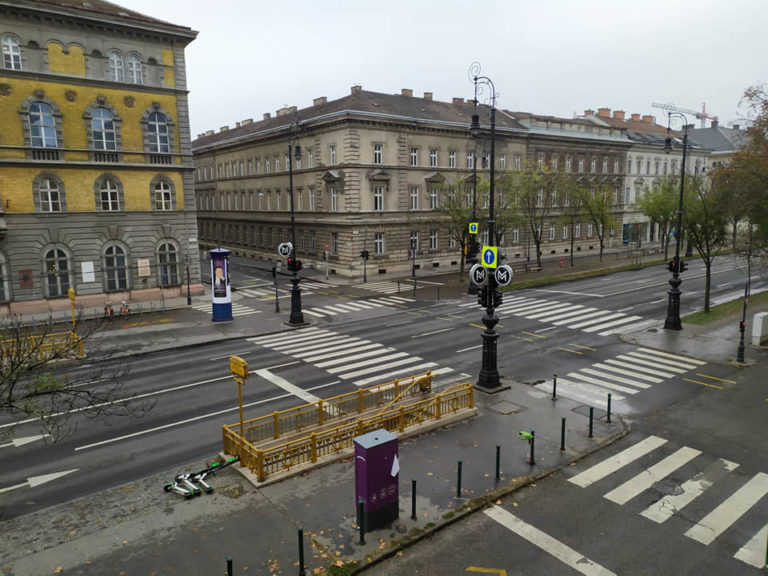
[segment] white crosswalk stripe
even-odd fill
[[[768,491],[768,474],[761,472],[756,473],[743,482],[734,479],[724,484],[729,487],[737,483],[738,487],[709,511],[682,511],[712,487],[729,479],[731,473],[739,467],[738,463],[718,458],[702,469],[701,464],[690,466],[699,470],[679,486],[679,490],[660,499],[641,511],[639,515],[657,524],[663,523],[671,517],[684,514],[686,524],[699,517],[684,535],[706,546],[712,543],[740,520],[739,534],[745,533],[745,525],[760,526],[758,530],[746,539],[733,557],[756,568],[765,567],[768,524],[764,524]],[[622,507],[674,473],[676,478],[685,475],[686,465],[713,458],[694,448],[683,446],[666,455],[668,440],[655,436],[649,436],[618,453],[610,456],[569,478],[568,482],[585,490],[601,482],[604,498]],[[639,472],[623,482],[621,471],[631,472],[633,468]],[[614,478],[615,486],[605,486]],[[750,516],[748,524],[741,520],[746,516]],[[755,516],[762,521],[755,525]]]
[[[260,313],[260,310],[256,310],[241,304],[234,302],[232,304],[232,313],[233,317],[250,315]],[[192,308],[199,311],[212,314],[212,303],[199,303],[192,305]]]
[[[690,370],[699,368],[703,364],[700,360],[644,348],[639,348],[630,352],[616,356],[566,374],[566,378],[558,378],[556,394],[594,406],[604,406],[607,401],[607,395],[610,391],[613,401],[621,401],[666,380],[686,373]],[[554,387],[554,380],[535,385],[538,389],[551,393]]]
[[[413,281],[407,281],[398,282],[394,281],[382,281],[380,282],[365,283],[355,287],[365,290],[376,292],[382,294],[397,294],[407,292],[413,293]],[[422,283],[417,280],[416,285],[417,290],[425,287],[427,284]]]
[[[443,376],[455,372],[452,368],[427,361],[420,357],[364,339],[336,333],[332,331],[314,327],[310,327],[285,334],[262,336],[246,339],[250,342],[302,360],[342,379],[351,380],[355,385],[366,386],[431,370]],[[436,385],[442,387],[454,381],[450,378],[440,378]],[[456,381],[468,375],[455,375]]]

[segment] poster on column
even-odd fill
[[[213,296],[216,298],[226,298],[227,294],[227,259],[222,256],[215,256],[212,258],[213,278]]]

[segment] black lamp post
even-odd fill
[[[305,324],[301,306],[301,289],[299,288],[300,278],[297,273],[300,268],[300,264],[296,257],[296,244],[295,223],[294,200],[293,173],[293,157],[300,161],[301,155],[301,147],[297,144],[291,145],[297,141],[299,127],[298,122],[291,125],[290,129],[288,145],[288,156],[290,203],[291,239],[292,248],[289,262],[292,274],[291,279],[292,286],[291,293],[291,310],[289,320],[289,325],[301,325]]]
[[[498,318],[495,313],[495,304],[500,297],[494,274],[488,274],[488,284],[485,292],[485,314],[481,320],[486,328],[482,335],[482,364],[478,380],[478,386],[487,389],[494,389],[500,387],[500,378],[497,365],[497,344],[498,334],[494,331],[494,327],[498,322]],[[477,103],[477,97],[486,87],[490,89],[490,178],[489,201],[488,235],[489,241],[495,245],[494,195],[495,189],[495,122],[496,110],[495,105],[496,95],[495,86],[490,78],[479,75],[480,67],[479,63],[473,63],[469,71],[475,87],[475,103]],[[479,114],[475,113],[472,118],[470,132],[473,137],[478,137],[481,132]]]
[[[477,212],[476,208],[477,204],[477,147],[476,143],[479,136],[479,130],[472,134],[475,144],[473,160],[473,168],[472,213],[472,222],[477,222]],[[477,262],[476,255],[477,251],[476,234],[470,234],[467,262],[470,267]],[[478,286],[473,282],[469,282],[468,294],[475,295],[478,291]],[[475,113],[473,117],[477,116],[477,93],[475,93],[474,106],[475,104]]]
[[[191,305],[191,300],[190,277],[190,269],[189,256],[186,259],[186,273],[187,295],[187,305]]]
[[[667,314],[664,325],[664,330],[682,330],[680,315],[680,296],[681,292],[679,288],[681,284],[680,274],[684,269],[685,263],[680,260],[680,254],[682,235],[682,224],[685,178],[686,163],[688,144],[688,126],[687,117],[682,113],[668,111],[668,134],[670,130],[671,118],[674,114],[681,117],[684,123],[683,136],[683,148],[680,183],[679,204],[677,215],[677,224],[675,236],[676,241],[675,250],[675,256],[669,267],[673,277],[668,281],[671,287],[668,293],[668,305]],[[668,135],[665,146],[667,150],[671,150],[673,139]]]

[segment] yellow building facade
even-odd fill
[[[67,291],[75,288],[81,308],[100,308],[111,302],[147,300],[201,291],[190,142],[184,49],[197,35],[191,29],[162,22],[107,2],[0,0],[0,39],[3,55],[0,75],[0,314],[34,314],[68,308]]]

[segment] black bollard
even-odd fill
[[[461,496],[461,486],[462,466],[462,462],[460,459],[458,462],[457,484],[456,498],[460,498]]]
[[[611,404],[612,394],[608,392],[607,411],[607,423],[611,423]]]
[[[593,437],[593,418],[594,408],[590,406],[589,413],[589,432],[588,437],[591,438]]]
[[[358,525],[360,538],[359,543],[361,545],[365,545],[365,541],[364,510],[364,501],[361,497],[358,502]]]
[[[227,557],[226,561],[227,567],[227,576],[233,576],[234,572],[233,571],[233,561],[232,557]]]
[[[534,449],[535,443],[535,431],[531,429],[530,450],[530,455],[529,462],[531,466],[535,465]]]
[[[553,377],[553,385],[552,400],[556,400],[557,379],[557,374],[554,374]]]
[[[495,480],[499,482],[500,476],[500,446],[496,444],[496,452],[495,473]]]
[[[412,492],[411,515],[411,519],[415,520],[417,519],[416,510],[416,487],[417,483],[416,479],[412,479]]]
[[[299,576],[306,576],[304,561],[304,550],[303,533],[303,529],[300,525],[298,528],[298,535],[299,557]]]
[[[561,427],[561,445],[560,447],[561,451],[565,451],[565,445],[566,423],[566,418],[562,416]]]

